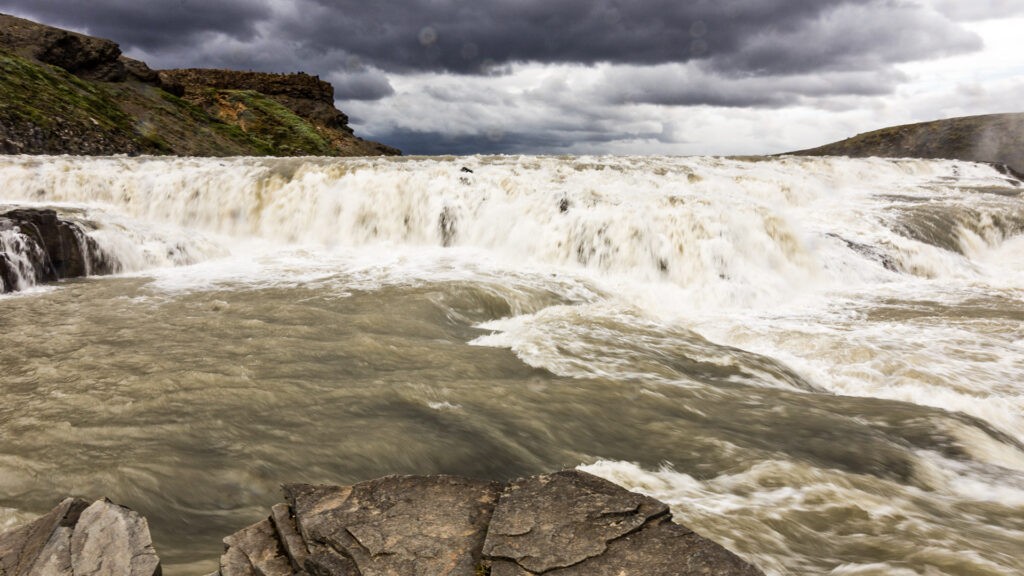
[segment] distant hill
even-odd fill
[[[192,155],[203,156],[256,155],[288,156],[313,155],[333,156],[400,155],[397,149],[356,137],[347,123],[349,119],[334,107],[332,85],[307,74],[272,74],[218,70],[152,70],[144,63],[123,56],[117,43],[0,14],[0,153],[105,155],[120,154]]]
[[[819,147],[788,153],[794,155],[867,157],[871,156],[884,157],[942,158],[1003,164],[1020,173],[1024,171],[1024,113],[1008,113],[954,118],[880,129]]]

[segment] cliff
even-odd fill
[[[115,42],[55,28],[0,13],[0,153],[108,155],[113,154],[158,154],[212,156],[247,155],[300,156],[304,155],[347,156],[401,154],[397,149],[356,137],[343,113],[334,108],[332,85],[307,74],[272,74],[218,70],[151,70],[145,63],[124,57]]]
[[[954,118],[886,128],[857,135],[841,141],[814,148],[788,153],[795,155],[867,157],[905,157],[935,159],[951,159],[1002,164],[1019,173],[1024,172],[1024,113],[1008,113]]]

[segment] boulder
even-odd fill
[[[647,576],[764,576],[760,570],[719,545],[674,522],[666,504],[578,470],[520,479],[507,484],[450,476],[390,476],[348,486],[285,485],[285,503],[274,505],[266,518],[224,539],[225,549],[215,576],[612,576],[640,574]],[[84,575],[159,576],[161,562],[154,551],[145,518],[103,499],[92,504],[70,497],[40,519],[0,536],[0,576],[80,576]]]
[[[0,292],[8,292],[44,282],[96,274],[107,274],[115,271],[116,265],[98,246],[81,225],[60,218],[53,209],[23,208],[0,213]]]
[[[157,576],[161,573],[160,562],[152,544],[147,521],[135,512],[102,499],[90,504],[82,499],[68,498],[47,514],[26,526],[0,535],[0,573],[4,576],[79,576],[87,574],[129,576]]]
[[[761,571],[721,546],[672,521],[668,505],[583,472],[568,471],[517,480],[505,485],[450,476],[393,476],[349,486],[286,485],[286,504],[275,505],[270,517],[226,539],[220,576],[369,576],[400,575],[527,576],[544,573],[556,576],[641,574],[659,576],[764,576]]]
[[[346,487],[296,485],[285,487],[286,497],[295,515],[296,524],[309,553],[304,562],[305,569],[312,574],[377,576],[427,574],[437,576],[472,574],[481,561],[480,555],[487,526],[501,489],[498,483],[448,476],[391,476]]]
[[[482,553],[490,561],[491,576],[528,576],[542,574],[557,576],[616,576],[622,574],[644,574],[650,576],[685,576],[714,575],[759,576],[762,572],[719,545],[670,520],[669,507],[658,500],[628,491],[606,480],[578,471],[567,471],[554,474],[527,478],[512,482],[503,493],[495,510]]]

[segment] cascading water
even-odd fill
[[[575,465],[674,503],[676,518],[747,556],[771,574],[1014,574],[1024,571],[1019,553],[1024,524],[1024,187],[989,166],[949,161],[782,158],[752,161],[716,158],[500,157],[369,159],[208,159],[0,157],[3,205],[49,207],[80,224],[124,274],[0,299],[0,526],[42,511],[63,493],[113,497],[147,513],[170,575],[209,572],[220,538],[258,517],[284,481],[346,482],[387,474],[441,472],[501,478]],[[0,250],[16,263],[27,257],[11,230],[0,230]]]

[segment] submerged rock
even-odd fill
[[[67,498],[48,514],[25,526],[0,535],[0,573],[4,576],[73,576],[90,575],[157,576],[161,573],[160,562],[152,544],[147,521],[137,513],[103,499],[90,504],[78,498]]]
[[[90,275],[107,274],[116,271],[114,264],[79,224],[59,218],[54,210],[47,209],[27,208],[12,210],[0,215],[0,293],[18,290],[40,283]]]

